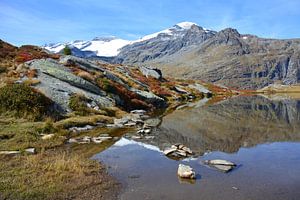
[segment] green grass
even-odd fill
[[[64,138],[60,136],[67,135],[67,132],[61,129],[58,129],[53,126],[52,122],[48,121],[44,122],[30,122],[19,119],[10,119],[10,121],[0,120],[1,127],[0,128],[0,150],[23,150],[27,148],[33,147],[40,151],[41,151],[62,145],[64,142]],[[55,137],[50,140],[45,141],[41,139],[41,134],[48,134],[50,133],[55,133]]]

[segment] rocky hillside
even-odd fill
[[[230,87],[248,89],[256,89],[261,88],[273,83],[292,84],[298,83],[300,79],[300,39],[288,40],[265,39],[252,35],[246,35],[240,34],[237,30],[229,28],[219,32],[207,31],[196,25],[194,25],[179,37],[171,37],[164,35],[144,41],[123,47],[115,60],[117,63],[152,65],[160,68],[167,75],[192,79],[199,79],[211,82],[223,84]]]
[[[164,77],[160,70],[143,67],[130,67],[123,65],[116,65],[110,64],[100,61],[91,60],[72,56],[66,56],[49,54],[40,48],[32,46],[26,46],[18,48],[3,42],[2,55],[3,59],[8,63],[4,70],[0,75],[1,81],[0,90],[4,85],[17,84],[24,84],[33,88],[47,97],[54,103],[54,110],[63,115],[74,112],[78,114],[83,114],[110,115],[117,110],[122,110],[128,112],[137,109],[142,109],[151,112],[160,109],[164,109],[171,105],[178,104],[182,102],[204,97],[219,93],[233,94],[230,90],[199,81],[187,80],[183,81]],[[9,87],[4,89],[11,90]]]

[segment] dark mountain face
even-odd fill
[[[165,56],[173,55],[185,47],[188,47],[194,45],[199,45],[205,41],[213,36],[217,32],[204,30],[202,27],[196,25],[192,25],[190,29],[179,29],[177,30],[175,26],[173,30],[171,28],[172,34],[161,33],[156,37],[143,41],[134,43],[126,46],[122,48],[120,53],[116,58],[114,62],[121,63],[128,63],[132,64],[137,62],[138,64],[157,59],[162,58]]]
[[[191,28],[171,35],[165,34],[161,34],[156,37],[149,40],[139,42],[123,47],[118,55],[112,62],[137,65],[151,65],[161,68],[164,74],[174,77],[200,79],[207,81],[223,84],[230,87],[245,89],[255,89],[263,87],[273,83],[290,84],[297,84],[300,80],[300,39],[286,40],[265,39],[250,35],[241,35],[237,30],[229,28],[223,30],[219,32],[208,31],[194,24]]]

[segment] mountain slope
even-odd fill
[[[299,82],[300,78],[300,39],[286,40],[265,39],[252,35],[241,35],[237,30],[229,28],[219,32],[207,31],[196,25],[194,25],[179,37],[171,37],[165,36],[157,37],[147,41],[140,42],[123,47],[114,62],[138,65],[151,65],[162,69],[163,73],[169,76],[184,78],[200,79],[206,81],[223,84],[234,88],[251,89],[261,88],[273,83],[278,82],[282,84],[295,84]]]

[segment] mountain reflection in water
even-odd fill
[[[286,141],[300,141],[300,100],[285,100],[275,101],[259,96],[249,96],[251,97],[239,96],[216,104],[199,107],[195,106],[177,110],[163,118],[161,125],[155,133],[155,138],[151,143],[163,149],[171,144],[178,143],[182,143],[189,147],[198,154],[202,154],[207,151],[237,152],[240,147],[250,147],[264,143]]]

